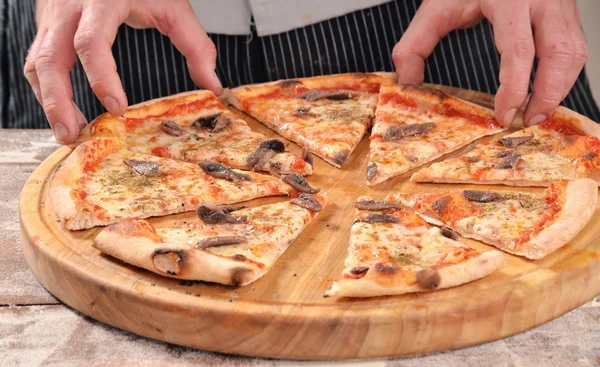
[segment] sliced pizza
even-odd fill
[[[392,202],[413,209],[427,221],[434,224],[447,226],[465,237],[475,239],[494,246],[504,251],[531,259],[540,259],[557,250],[573,239],[589,222],[597,207],[598,191],[596,182],[590,179],[585,178],[577,180],[553,182],[541,195],[521,192],[504,192],[469,190],[458,192],[395,194],[388,199]]]
[[[519,186],[548,186],[552,181],[565,179],[569,180],[588,177],[600,182],[600,171],[597,167],[600,163],[600,126],[587,118],[560,106],[551,119],[487,143],[479,145],[460,156],[436,163],[415,173],[410,180],[414,182],[434,182],[488,184],[501,184]]]
[[[246,209],[229,206],[214,206],[203,204],[198,207],[197,216],[182,218],[163,218],[156,227],[146,220],[129,219],[110,226],[101,231],[94,240],[93,246],[102,252],[125,262],[161,275],[180,279],[199,280],[237,286],[247,285],[263,276],[326,204],[328,198],[321,194],[313,196],[302,192],[298,197],[288,201]]]
[[[458,149],[484,136],[495,134],[504,130],[494,118],[493,111],[445,94],[441,91],[429,87],[406,85],[385,85],[381,87],[375,120],[371,135],[369,161],[366,174],[368,185],[375,185],[429,162]]]
[[[505,265],[505,256],[498,251],[481,252],[466,245],[458,240],[458,235],[447,227],[439,228],[430,225],[411,211],[403,209],[396,203],[385,201],[374,201],[369,197],[362,197],[354,204],[358,209],[351,232],[349,248],[341,280],[334,283],[326,295],[345,297],[366,297],[403,294],[410,292],[422,292],[451,287],[467,283],[486,276]]]
[[[123,116],[114,117],[109,114],[103,114],[84,129],[78,141],[85,141],[92,137],[105,136],[118,136],[125,140],[128,149],[138,153],[148,154],[196,163],[204,161],[215,161],[233,168],[248,170],[274,171],[280,173],[297,173],[309,176],[312,172],[312,156],[306,154],[303,158],[286,150],[286,145],[281,139],[269,138],[262,134],[252,131],[245,121],[226,109],[211,91],[195,91],[149,101],[130,107]]]
[[[394,82],[396,77],[391,73],[354,73],[285,80],[261,84],[242,86],[229,90],[226,97],[233,106],[258,120],[282,136],[297,143],[336,167],[343,166],[370,126],[373,118],[380,86]]]
[[[196,164],[132,152],[125,149],[121,139],[108,137],[93,139],[79,145],[65,160],[53,176],[49,188],[49,196],[51,203],[61,222],[70,230],[79,230],[114,223],[122,219],[136,217],[143,218],[195,210],[199,203],[218,204],[230,204],[265,196],[290,194],[295,189],[280,179],[270,175],[234,170],[216,162],[203,162]],[[297,187],[311,186],[298,174],[283,177]]]

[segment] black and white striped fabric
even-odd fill
[[[375,7],[359,11],[284,33],[265,37],[245,36],[210,35],[218,50],[217,73],[225,87],[289,78],[349,72],[394,71],[391,52],[420,5],[421,0],[398,0]],[[196,88],[189,76],[184,59],[172,45],[168,39],[155,30],[135,30],[123,25],[119,30],[113,51],[125,91],[131,104]],[[45,117],[22,73],[26,52],[35,35],[34,10],[35,0],[0,0],[1,19],[4,26],[0,39],[1,72],[0,77],[0,115],[1,127],[22,128],[48,128]],[[472,29],[455,31],[442,40],[426,63],[425,81],[491,93],[495,93],[498,87],[499,57],[494,44],[492,28],[489,22],[485,21]],[[89,121],[105,111],[90,89],[82,67],[78,62],[72,73],[74,99]],[[585,73],[582,72],[571,92],[562,104],[600,122],[600,113],[593,99]]]

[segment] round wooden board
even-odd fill
[[[364,176],[369,139],[364,138],[343,169],[337,169],[316,158],[315,174],[309,178],[310,184],[323,188],[332,201],[290,247],[264,277],[245,287],[231,287],[170,279],[133,267],[99,253],[91,244],[99,229],[75,232],[66,231],[60,226],[48,202],[46,186],[55,168],[72,150],[61,147],[38,167],[24,186],[20,200],[21,229],[24,254],[31,269],[43,285],[64,303],[100,321],[141,335],[171,343],[213,351],[254,356],[294,359],[341,359],[374,358],[432,353],[487,342],[530,329],[572,310],[600,293],[600,212],[571,243],[541,261],[531,261],[507,254],[508,265],[486,278],[459,287],[426,293],[366,299],[323,298],[323,294],[341,274],[354,213],[351,203],[359,196],[366,194],[381,200],[389,192],[461,190],[473,185],[416,185],[408,182],[411,172],[373,188],[366,187]],[[493,105],[493,96],[441,86],[446,92],[488,107]],[[246,116],[251,127],[268,135],[274,133]],[[248,202],[252,206],[278,201],[285,198],[267,198]],[[155,226],[166,225],[173,217],[150,219]],[[463,240],[478,249],[491,249],[475,241]],[[497,191],[515,191],[515,188],[495,186]],[[522,191],[541,192],[541,188],[526,188]],[[290,144],[290,149],[299,152],[298,146]],[[176,215],[180,219],[195,213]]]

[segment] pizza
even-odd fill
[[[424,86],[396,85],[394,73],[355,73],[286,80],[226,89],[220,99],[208,91],[192,91],[131,106],[123,116],[101,115],[83,130],[73,150],[52,176],[48,188],[49,201],[65,229],[78,230],[104,226],[92,244],[103,253],[127,263],[167,277],[242,286],[261,278],[327,203],[329,199],[303,177],[313,173],[313,153],[339,169],[346,164],[370,127],[369,154],[363,162],[368,186],[373,186],[450,154],[454,156],[414,173],[410,181],[548,186],[543,193],[486,190],[392,193],[381,202],[364,195],[354,204],[357,210],[351,227],[350,242],[342,276],[325,294],[340,297],[369,297],[428,291],[456,286],[488,276],[504,265],[506,256],[496,249],[484,251],[461,242],[459,236],[474,239],[514,255],[539,260],[570,242],[587,224],[597,208],[600,155],[600,126],[561,106],[549,120],[501,137],[490,136],[504,131],[490,110]],[[238,204],[255,198],[287,194],[292,199],[250,208]],[[254,132],[243,119],[247,114],[282,136]],[[289,140],[299,144],[302,154],[289,152]],[[476,140],[486,137],[486,143],[475,145]]]
[[[433,224],[447,226],[464,237],[475,239],[513,254],[536,260],[541,259],[563,246],[574,238],[587,224],[597,209],[598,191],[596,181],[586,178],[572,181],[557,181],[550,184],[541,195],[521,192],[505,192],[470,190],[453,192],[395,194],[387,199],[392,202],[414,210],[426,220]]]
[[[380,90],[378,105],[370,139],[370,150],[366,174],[368,185],[375,185],[429,162],[458,149],[484,136],[495,134],[504,130],[494,118],[493,111],[487,109],[448,95],[436,89],[420,86],[392,84],[394,85],[383,85]]]
[[[597,167],[600,163],[600,127],[594,122],[563,107],[559,107],[551,118],[538,124],[484,144],[479,145],[460,156],[436,163],[415,173],[410,180],[414,182],[435,182],[514,185],[519,186],[547,186],[552,182],[558,180],[573,180],[587,177],[600,181],[600,171]]]
[[[300,174],[293,174],[282,176],[286,181],[271,175],[235,170],[217,162],[203,162],[197,164],[137,153],[125,149],[122,140],[112,137],[105,137],[90,140],[81,144],[71,153],[57,170],[50,183],[49,192],[51,203],[60,220],[68,230],[77,230],[111,224],[127,218],[137,217],[143,218],[195,210],[200,203],[217,204],[230,204],[265,196],[289,194],[299,188],[305,191],[312,189]]]
[[[394,83],[396,76],[392,73],[353,73],[287,80],[237,87],[226,92],[226,99],[235,107],[261,122],[285,138],[293,141],[338,168],[345,164],[369,127],[374,116],[380,85]]]
[[[103,229],[95,238],[93,246],[102,252],[130,264],[164,276],[189,280],[199,280],[229,285],[244,286],[263,276],[327,203],[327,198],[324,194],[313,195],[302,193],[297,197],[288,201],[250,208],[223,205],[215,206],[202,203],[198,208],[196,215],[191,214],[183,217],[172,218],[162,221],[156,226],[144,219],[128,219]]]
[[[312,157],[307,150],[302,158],[286,150],[286,142],[277,138],[269,138],[262,134],[252,131],[245,121],[226,109],[220,101],[212,92],[204,90],[184,93],[154,100],[130,107],[124,115],[115,117],[107,113],[102,115],[83,129],[78,142],[101,136],[117,136],[125,140],[128,149],[137,153],[148,154],[195,163],[206,161],[215,161],[236,169],[272,171],[284,174],[293,172],[309,176],[312,172]]]
[[[370,297],[428,291],[456,286],[482,278],[494,272],[505,264],[505,256],[498,251],[481,252],[459,241],[457,233],[446,227],[439,228],[431,225],[415,214],[390,201],[375,201],[365,196],[354,203],[357,211],[351,231],[348,255],[345,261],[342,277],[326,292],[326,296],[355,297]]]

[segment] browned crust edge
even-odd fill
[[[498,251],[488,251],[461,263],[439,268],[428,268],[434,271],[439,275],[439,283],[435,290],[452,287],[467,283],[484,277],[492,273],[505,265],[506,261],[504,255]],[[326,292],[326,296],[351,297],[369,297],[391,295],[398,295],[406,293],[430,291],[417,284],[405,284],[397,283],[392,286],[384,286],[378,281],[377,274],[372,276],[368,276],[358,279],[343,279],[333,284],[330,290]],[[402,279],[412,278],[404,274]],[[419,271],[411,271],[415,274],[414,278]],[[382,275],[388,278],[389,275]]]

